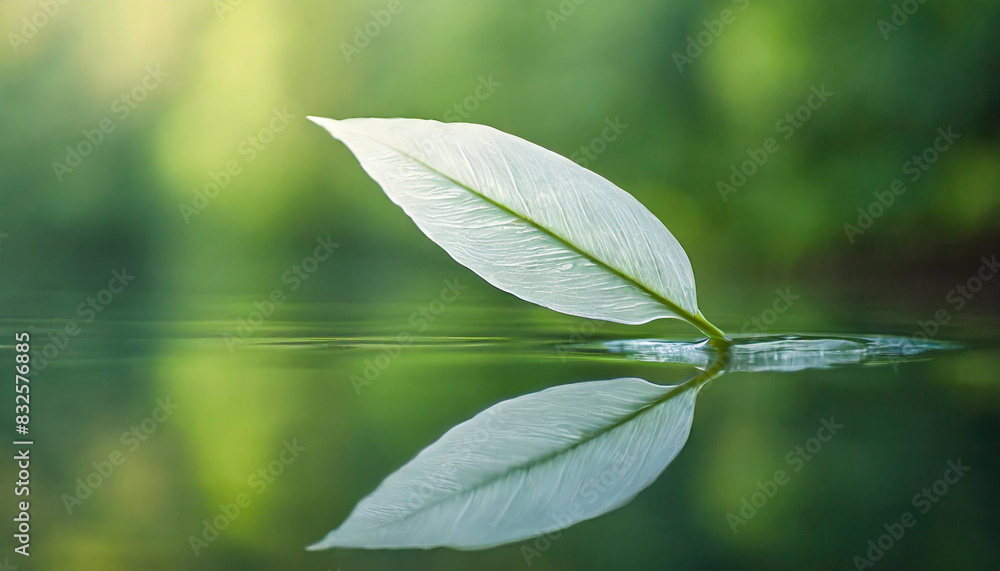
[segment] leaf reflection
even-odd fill
[[[606,352],[633,359],[690,365],[704,370],[687,382],[673,386],[657,385],[635,377],[561,385],[498,403],[453,428],[385,480],[355,507],[344,523],[308,549],[315,550],[334,547],[377,548],[432,548],[481,549],[550,533],[619,508],[655,481],[685,445],[691,428],[697,391],[709,381],[726,372],[790,371],[854,364],[883,364],[919,358],[925,354],[954,347],[945,343],[900,344],[900,338],[882,337],[826,338],[783,336],[739,340],[723,346],[706,343],[679,343],[660,340],[609,341],[577,347],[582,353]]]

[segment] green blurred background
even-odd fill
[[[895,549],[886,567],[997,566],[997,298],[993,282],[957,311],[946,295],[996,253],[1000,231],[1000,7],[991,2],[579,2],[222,2],[0,2],[0,290],[3,347],[14,331],[29,330],[39,351],[73,320],[82,330],[35,375],[35,554],[22,568],[203,568],[208,569],[521,568],[518,545],[485,552],[305,552],[301,549],[337,525],[360,497],[448,427],[503,398],[565,382],[633,375],[664,382],[684,375],[648,365],[562,361],[535,351],[410,349],[358,396],[351,381],[382,348],[325,348],[312,340],[381,338],[402,332],[463,339],[572,340],[582,324],[499,293],[451,260],[390,203],[346,149],[304,117],[396,116],[485,123],[573,158],[635,195],[670,228],[692,258],[704,313],[725,331],[852,331],[911,334],[940,307],[955,314],[939,336],[966,340],[974,350],[893,373],[885,368],[723,380],[701,400],[691,443],[662,480],[624,510],[567,531],[534,568],[760,567],[793,569],[847,567],[881,526],[906,509],[913,491],[939,478],[947,458],[972,459],[973,473]],[[740,534],[732,534],[724,517],[830,414],[843,415],[852,430]],[[187,540],[295,437],[309,450],[197,558]],[[69,514],[61,497],[121,444],[120,434],[148,417],[163,396],[180,406],[80,509]],[[771,136],[781,147],[736,192],[721,196],[719,184]],[[457,302],[419,331],[409,316],[435,301],[448,278],[468,286]],[[908,188],[852,242],[845,231],[898,178]],[[123,268],[136,278],[89,320],[79,307]],[[912,182],[905,165],[949,128],[961,136]],[[264,323],[234,345],[240,323],[276,288],[286,297]],[[595,336],[693,335],[678,321],[634,328],[604,325]],[[294,286],[284,277],[327,237],[340,246]],[[786,140],[779,122],[808,102],[813,89],[833,92]],[[788,288],[800,299],[765,328],[747,325]],[[214,198],[202,197],[229,167],[232,174]],[[66,154],[99,139],[77,164]]]

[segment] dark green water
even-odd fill
[[[842,340],[788,342],[772,336],[732,357],[731,371],[710,383],[699,395],[689,442],[658,480],[624,507],[546,537],[482,551],[429,550],[307,552],[303,549],[340,524],[360,498],[448,429],[500,401],[566,383],[631,376],[669,384],[694,376],[706,357],[688,327],[674,320],[635,327],[591,323],[482,294],[487,288],[478,283],[449,304],[436,289],[387,303],[283,303],[256,327],[240,329],[241,318],[257,323],[252,299],[146,297],[133,305],[110,305],[89,323],[75,309],[87,292],[6,297],[1,332],[7,350],[16,330],[32,333],[32,568],[45,569],[73,560],[86,569],[476,569],[854,568],[874,543],[908,517],[900,538],[885,537],[876,566],[887,568],[992,568],[998,561],[997,431],[1000,417],[996,320],[966,311],[930,340],[940,351],[860,335],[913,333],[934,307],[846,323],[844,308],[804,306],[776,316],[764,336],[794,331]],[[734,310],[709,315],[735,332],[751,316],[771,321],[769,313]],[[80,333],[57,343],[68,320],[78,322]],[[47,344],[66,346],[46,360]],[[956,479],[949,466],[969,467]]]

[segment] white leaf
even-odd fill
[[[344,523],[309,550],[337,547],[387,548],[429,548],[443,546],[464,549],[484,548],[549,533],[620,507],[650,485],[683,448],[690,430],[699,378],[678,388],[651,384],[636,377],[559,386],[499,403],[454,428],[381,483],[377,489],[358,504]]]
[[[349,147],[372,178],[416,223],[420,229],[458,261],[498,288],[526,300],[570,315],[634,324],[666,317],[681,317],[714,337],[725,337],[698,312],[693,272],[686,254],[668,229],[635,198],[600,176],[555,153],[524,140],[483,125],[410,119],[332,119],[309,117]]]

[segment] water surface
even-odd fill
[[[694,332],[675,320],[634,327],[589,322],[473,293],[448,306],[415,296],[386,303],[289,302],[258,323],[251,298],[144,298],[138,303],[115,305],[88,323],[73,310],[86,293],[7,298],[2,335],[28,329],[39,354],[48,343],[65,344],[33,377],[34,529],[38,568],[57,561],[88,561],[87,568],[324,569],[518,569],[703,567],[847,568],[907,512],[917,522],[880,557],[886,568],[978,568],[999,560],[997,509],[998,350],[993,319],[970,313],[925,343],[903,344],[898,336],[918,329],[908,313],[845,323],[838,308],[791,312],[767,331],[737,337],[726,371],[700,393],[688,443],[658,479],[622,508],[544,537],[479,551],[303,550],[340,524],[358,501],[445,431],[500,401],[569,383],[631,377],[665,385],[689,379],[710,363],[712,356]],[[936,483],[958,462],[971,468],[946,489]],[[80,321],[80,335],[57,341],[68,320]],[[733,308],[712,321],[741,323],[739,308]],[[108,471],[108,459],[117,452],[124,462]]]

